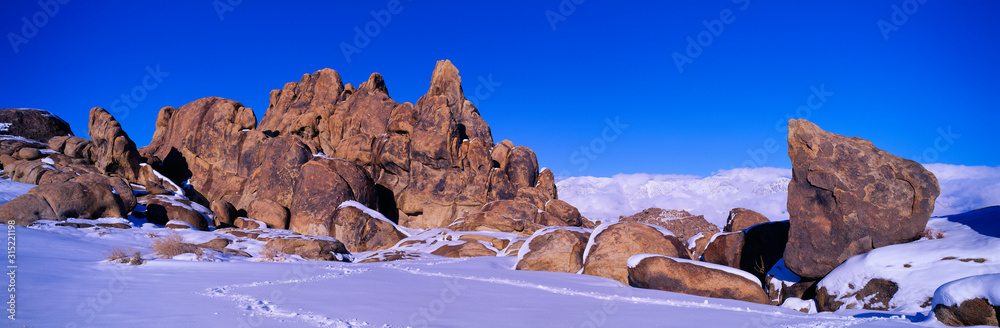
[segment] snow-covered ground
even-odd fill
[[[584,275],[512,270],[517,257],[493,257],[454,259],[433,256],[416,260],[366,264],[315,261],[257,262],[240,258],[217,258],[211,262],[180,256],[176,259],[151,259],[146,233],[167,233],[166,228],[145,227],[129,229],[109,229],[102,236],[90,229],[55,227],[40,229],[17,227],[17,314],[15,324],[33,327],[643,327],[666,326],[748,327],[775,326],[816,327],[871,326],[876,327],[937,326],[935,322],[919,322],[923,317],[872,311],[851,311],[810,315],[777,307],[627,287],[608,279]],[[140,249],[151,260],[139,266],[106,263],[104,254],[123,245]],[[185,239],[195,238],[194,232],[185,234]]]
[[[285,262],[263,262],[233,255],[208,254],[200,260],[188,253],[169,259],[153,256],[151,235],[166,235],[174,230],[131,221],[132,229],[93,228],[79,229],[46,223],[30,228],[12,227],[16,242],[14,279],[16,319],[9,325],[35,327],[515,327],[800,327],[944,327],[940,323],[926,318],[927,313],[844,310],[833,313],[806,314],[786,308],[628,287],[606,278],[575,274],[513,270],[518,257],[490,257],[455,259],[429,255],[413,260],[364,264],[302,260],[294,256]],[[645,208],[640,203],[665,195],[684,194],[728,213],[730,203],[762,211],[774,220],[767,208],[784,207],[782,169],[729,170],[708,178],[668,176],[629,176],[612,182],[628,180],[630,184],[619,183],[620,200],[639,200],[626,205]],[[105,262],[106,254],[119,247],[140,250],[147,262],[137,266]],[[953,206],[972,206],[978,202],[1000,203],[993,194],[971,192],[951,192]],[[31,186],[0,179],[0,204],[27,191]],[[216,232],[178,231],[186,242],[197,243],[211,240]],[[643,186],[642,179],[650,180],[642,198],[635,192],[625,195],[625,186]],[[559,195],[582,207],[586,205],[574,199],[564,181]],[[259,252],[261,244],[249,239],[241,248],[252,254]],[[942,181],[942,190],[949,183],[975,183],[962,177]],[[632,213],[619,209],[613,216]],[[699,208],[675,206],[695,211]],[[609,211],[621,208],[604,206]]]
[[[725,225],[728,214],[732,208],[741,207],[758,211],[773,221],[788,220],[786,208],[787,187],[791,177],[791,169],[769,168],[742,168],[729,170],[721,170],[708,177],[681,175],[621,174],[610,177],[572,177],[557,182],[559,198],[577,206],[583,215],[593,220],[616,218],[620,215],[631,215],[651,207],[682,210],[704,215],[708,221],[721,227]],[[941,196],[937,199],[934,215],[941,216],[962,213],[978,208],[1000,204],[1000,167],[968,166],[944,164],[923,164],[937,177],[941,190]]]

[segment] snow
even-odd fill
[[[288,262],[256,262],[236,257],[219,257],[207,262],[189,254],[165,260],[151,256],[145,233],[170,230],[145,226],[131,229],[110,229],[101,237],[82,229],[51,226],[51,230],[17,227],[19,263],[16,326],[47,327],[126,327],[149,326],[151,322],[167,322],[176,327],[401,327],[557,327],[692,326],[747,327],[772,326],[827,327],[854,326],[893,327],[915,326],[909,318],[885,316],[873,311],[810,315],[778,307],[626,287],[604,278],[561,273],[510,270],[514,257],[491,257],[460,259],[432,257],[417,260],[364,264],[295,260]],[[137,266],[105,263],[103,254],[116,247],[132,247],[141,251],[148,263]],[[179,231],[186,240],[205,231]]]
[[[32,188],[36,186],[36,185],[17,182],[11,180],[5,179],[0,179],[0,204],[9,202],[15,198],[28,192]]]
[[[979,298],[985,299],[991,304],[996,305],[1000,305],[1000,274],[988,274],[969,277],[950,282],[942,286],[935,291],[932,308],[939,304],[947,306],[953,306],[968,300]]]
[[[931,218],[927,225],[928,229],[942,232],[945,237],[938,239],[926,239],[878,248],[867,253],[849,258],[818,283],[817,288],[825,287],[836,295],[846,295],[859,290],[871,279],[879,278],[893,281],[898,284],[898,290],[888,305],[890,309],[905,313],[914,313],[930,311],[929,307],[923,305],[934,296],[937,288],[948,282],[971,276],[1000,273],[1000,238],[981,234],[969,226],[943,218]],[[969,212],[966,216],[985,216],[995,221],[996,207]],[[861,304],[852,297],[847,297],[844,307],[852,303]]]
[[[13,135],[8,135],[0,134],[0,140],[16,140],[25,142],[30,144],[36,148],[44,149],[42,148],[48,148],[48,145],[40,142],[36,140],[30,139],[24,137]]]
[[[687,243],[689,250],[694,250],[696,247],[697,240],[698,240],[704,237],[704,233],[700,232],[690,237],[687,241]]]
[[[934,304],[951,304],[977,296],[997,300],[1000,268],[1000,226],[995,222],[1000,206],[931,220],[927,227],[944,233],[944,237],[885,247],[849,259],[819,284],[845,293],[862,287],[867,280],[878,277],[892,278],[900,287],[890,304],[892,311],[844,310],[832,313],[804,314],[798,309],[816,310],[813,302],[790,298],[780,307],[627,287],[605,278],[576,274],[512,270],[518,257],[447,258],[426,254],[413,260],[362,264],[304,260],[294,255],[273,263],[207,251],[205,255],[183,254],[170,259],[152,255],[150,235],[180,234],[186,243],[202,243],[221,236],[224,232],[168,229],[134,218],[68,219],[79,223],[128,223],[131,229],[61,227],[50,221],[11,229],[17,238],[17,318],[13,326],[47,327],[51,326],[116,327],[148,326],[150,322],[170,322],[172,326],[269,327],[409,327],[530,326],[614,327],[637,326],[790,327],[942,327],[921,304],[933,296]],[[723,225],[731,207],[747,207],[763,213],[773,220],[783,219],[786,181],[781,169],[739,169],[722,171],[708,178],[685,176],[655,176],[625,175],[614,178],[571,178],[560,182],[560,196],[579,207],[582,201],[592,213],[608,213],[606,217],[587,215],[603,221],[592,233],[585,250],[585,258],[600,231],[617,222],[618,215],[635,213],[660,201],[667,202],[659,207],[688,210]],[[987,205],[1000,204],[997,169],[930,164],[943,187],[937,210],[962,212]],[[464,234],[486,235],[514,242],[525,238],[510,232],[451,232],[441,228],[422,231],[414,230],[392,250],[428,253],[444,245],[455,245]],[[137,266],[107,263],[104,254],[117,247],[140,250],[147,263]],[[33,185],[0,179],[0,204],[27,192]],[[265,242],[241,237],[226,247],[258,256]],[[781,281],[790,282],[798,279],[779,262],[770,272]],[[714,268],[713,264],[677,259],[689,263]],[[739,275],[757,283],[757,278],[744,272]],[[428,242],[397,246],[414,239]]]
[[[758,212],[773,221],[787,220],[787,187],[791,177],[791,169],[763,167],[721,170],[708,177],[685,175],[621,174],[610,177],[571,177],[557,182],[560,198],[577,207],[584,216],[592,220],[617,218],[621,215],[631,215],[651,207],[681,210],[686,210],[696,215],[704,215],[708,221],[720,227],[724,226],[730,210],[737,207],[747,208]],[[1000,167],[970,166],[943,164],[923,164],[927,169],[936,175],[941,188],[941,193],[936,202],[934,215],[940,216],[966,212],[978,208],[1000,204]]]
[[[55,163],[51,158],[47,157],[43,158],[40,161],[47,164],[54,165]]]
[[[785,300],[780,306],[784,308],[795,310],[806,310],[809,314],[817,313],[816,304],[813,300],[805,300],[798,298],[790,297]]]

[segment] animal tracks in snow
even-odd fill
[[[239,310],[247,312],[241,317],[237,326],[241,328],[260,327],[264,326],[264,318],[271,318],[281,320],[294,320],[320,327],[352,328],[357,327],[370,327],[369,323],[353,319],[334,319],[315,314],[294,312],[280,307],[285,299],[285,291],[297,291],[302,283],[342,278],[367,272],[369,269],[363,268],[357,269],[329,266],[320,268],[308,266],[296,266],[291,268],[282,276],[282,280],[269,280],[240,284],[234,284],[208,288],[202,295],[214,298],[222,298],[235,302]],[[259,299],[249,295],[236,293],[238,289],[263,286],[280,286],[288,288],[270,293],[269,299]],[[319,274],[312,274],[319,270],[327,271]]]

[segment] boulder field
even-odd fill
[[[197,247],[225,250],[231,239],[250,238],[266,241],[269,247],[307,259],[370,262],[402,260],[424,257],[517,256],[515,269],[593,275],[635,287],[778,305],[788,300],[834,311],[843,297],[829,294],[821,279],[850,258],[883,247],[920,240],[940,192],[936,178],[919,164],[887,153],[863,139],[835,135],[805,120],[789,120],[788,142],[793,174],[788,190],[789,221],[775,222],[749,208],[733,208],[723,229],[686,210],[651,208],[632,215],[592,221],[559,197],[552,171],[541,168],[533,150],[506,140],[495,142],[489,126],[463,92],[458,71],[449,60],[436,63],[428,91],[414,103],[393,101],[382,75],[375,73],[357,87],[343,83],[336,70],[322,69],[270,92],[270,103],[259,123],[254,111],[237,101],[214,97],[202,98],[179,107],[163,107],[153,125],[155,132],[149,145],[137,147],[113,115],[98,106],[90,110],[89,139],[73,136],[68,124],[49,112],[31,109],[0,109],[0,120],[8,128],[0,134],[0,160],[3,178],[38,186],[0,207],[0,219],[27,227],[42,219],[80,228],[92,228],[78,219],[122,218],[174,228],[218,231],[221,239]],[[951,322],[994,322],[968,318],[967,312],[988,306],[976,302],[939,305],[934,310]]]

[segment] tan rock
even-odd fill
[[[867,140],[842,136],[824,131],[814,124],[804,120],[790,120],[788,140],[793,176],[788,189],[788,209],[791,226],[784,256],[786,266],[803,278],[821,278],[848,258],[879,247],[912,241],[922,232],[934,208],[934,203],[940,191],[936,177],[918,163],[892,155],[875,147]]]
[[[520,258],[515,269],[522,270],[543,271],[577,273],[583,268],[583,253],[591,234],[584,229],[574,228],[557,228],[553,227],[543,229],[533,234],[525,249],[523,246],[518,255]]]
[[[628,271],[628,280],[630,285],[641,288],[654,289],[707,297],[731,299],[762,304],[768,304],[769,300],[763,289],[752,277],[747,277],[700,262],[695,262],[663,256],[645,256],[641,255],[629,260],[630,264]]]
[[[758,224],[770,222],[768,218],[755,211],[743,208],[735,208],[730,211],[726,225],[723,230],[725,232],[732,232],[746,229]]]
[[[628,270],[626,262],[632,255],[647,253],[667,255],[672,257],[689,258],[688,253],[681,242],[675,237],[666,232],[649,225],[637,222],[622,222],[609,225],[603,228],[598,227],[591,236],[590,248],[585,251],[585,258],[583,274],[598,276],[615,280],[627,285]]]

